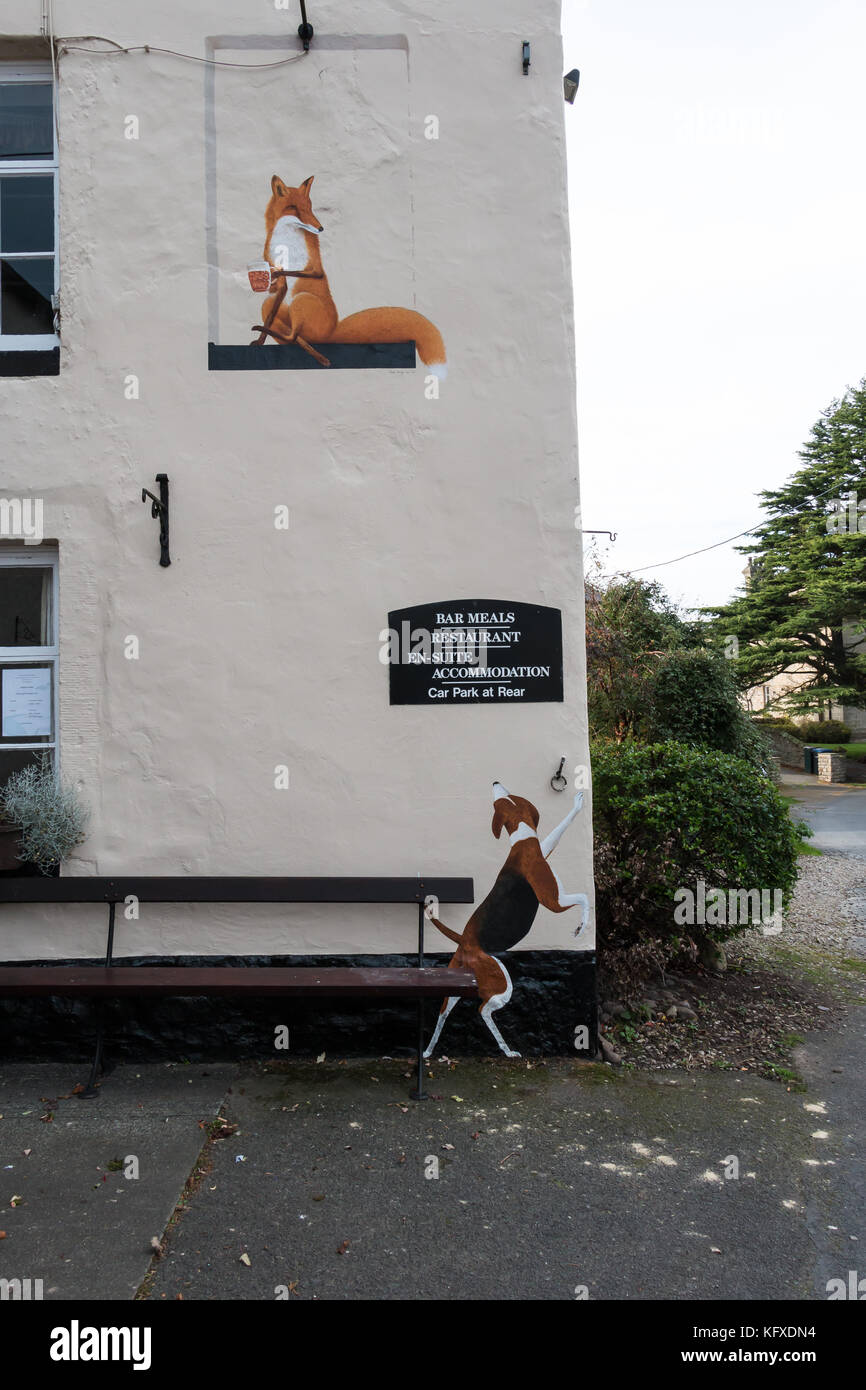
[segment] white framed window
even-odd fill
[[[51,546],[5,546],[0,546],[0,785],[11,773],[48,753],[56,767],[58,742],[58,551]]]
[[[58,158],[54,84],[50,63],[0,61],[0,351],[52,349],[59,344],[56,315],[58,284]]]

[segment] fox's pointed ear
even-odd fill
[[[308,192],[315,176],[310,176],[304,180],[300,186],[302,190],[306,191]]]
[[[273,175],[271,181],[271,186],[272,192],[276,197],[286,197],[287,189],[284,183],[277,175]]]
[[[493,816],[491,829],[495,838],[499,839],[504,823],[504,819],[502,814],[498,808],[494,808],[494,812]]]

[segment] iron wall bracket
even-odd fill
[[[159,487],[159,499],[147,489],[142,487],[141,502],[151,501],[151,516],[159,519],[160,527],[159,537],[160,547],[160,566],[167,567],[171,564],[169,549],[169,480],[167,474],[161,473],[155,476]]]

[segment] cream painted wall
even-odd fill
[[[471,874],[482,898],[508,850],[489,834],[493,778],[535,801],[547,831],[572,805],[548,786],[562,755],[569,770],[588,762],[580,537],[573,524],[578,497],[574,365],[558,0],[311,1],[316,35],[405,35],[409,65],[382,66],[402,88],[402,126],[393,99],[357,106],[322,138],[297,99],[299,63],[270,73],[219,73],[247,133],[251,208],[263,211],[262,168],[296,182],[313,172],[332,207],[321,248],[341,313],[382,302],[417,306],[442,329],[450,367],[438,401],[424,399],[425,371],[209,372],[204,67],[164,54],[100,57],[71,52],[60,57],[62,352],[59,378],[0,380],[5,427],[3,493],[44,497],[46,535],[60,543],[61,765],[93,806],[91,831],[69,873]],[[467,596],[548,604],[563,610],[565,703],[502,707],[391,708],[378,642],[390,608]],[[413,948],[413,909],[188,909],[152,907],[119,928],[118,952],[386,952]],[[104,0],[54,0],[58,35],[95,34],[202,54],[213,35],[295,36],[298,9],[215,0],[122,7]],[[98,954],[104,931],[102,913],[87,909],[17,911],[3,909],[4,959]],[[555,864],[566,890],[592,892],[590,797],[557,851]],[[158,568],[157,527],[138,495],[163,470],[171,477],[172,568]],[[578,914],[540,910],[525,949],[570,947]],[[39,0],[0,0],[0,33],[39,33]],[[396,206],[376,208],[345,172],[368,164],[374,139],[376,188],[393,188]],[[315,40],[303,82],[334,60]],[[351,185],[364,235],[353,259]],[[274,529],[273,508],[290,506],[289,533]],[[274,790],[274,766],[289,765],[290,790]],[[440,117],[439,141],[423,138],[426,115]],[[140,140],[124,139],[124,117],[139,116]],[[140,638],[140,660],[124,659],[126,635]],[[521,40],[532,41],[531,73],[521,74]],[[470,908],[443,909],[446,922],[461,927]],[[124,399],[124,378],[139,377],[140,400]],[[262,252],[243,242],[236,269]]]

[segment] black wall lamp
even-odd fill
[[[302,21],[298,28],[298,36],[302,40],[304,51],[309,53],[310,43],[314,36],[314,29],[307,19],[305,0],[300,0],[300,6]]]
[[[160,525],[159,539],[160,543],[160,566],[167,567],[171,564],[169,552],[169,480],[166,474],[162,473],[155,476],[159,487],[159,499],[147,489],[142,487],[141,502],[151,501],[151,516],[159,519]]]
[[[530,65],[530,44],[527,40],[522,43],[522,54],[523,74],[528,76]]]
[[[573,104],[579,85],[580,77],[580,73],[578,69],[574,68],[564,75],[563,81],[565,102]]]

